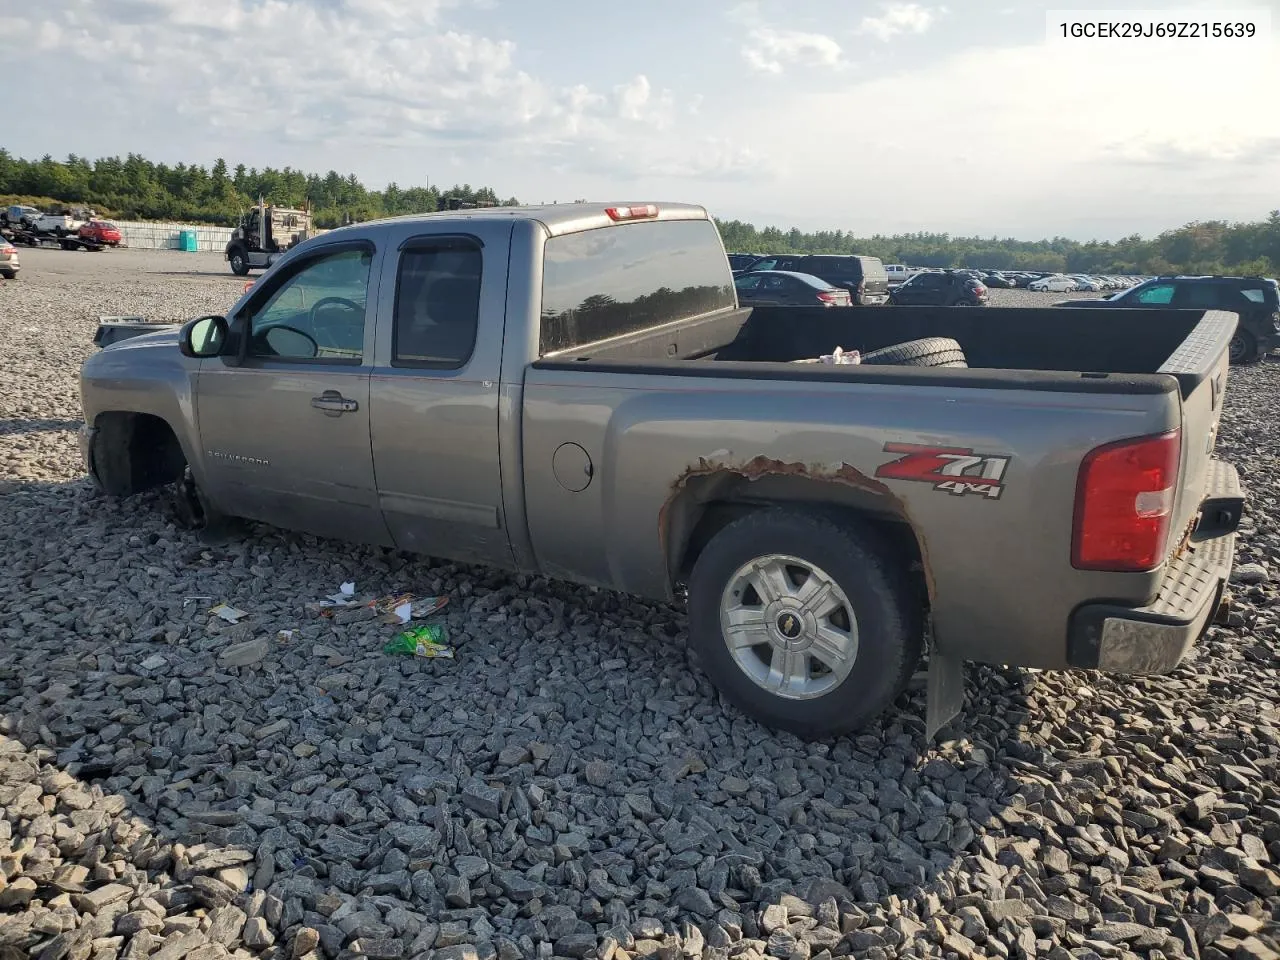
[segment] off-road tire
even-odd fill
[[[906,686],[922,655],[923,613],[913,605],[914,594],[904,564],[873,530],[847,517],[807,511],[773,508],[752,513],[729,524],[714,536],[698,556],[688,582],[690,645],[697,663],[729,702],[763,724],[808,739],[829,738],[859,729],[883,713]],[[770,555],[790,556],[822,569],[844,593],[857,624],[858,647],[850,672],[836,687],[811,699],[792,699],[772,693],[756,683],[735,661],[721,629],[721,605],[730,580],[746,563]]]
[[[967,361],[959,343],[952,338],[930,337],[893,345],[863,354],[861,360],[862,364],[881,365],[897,365],[931,367],[968,367]]]

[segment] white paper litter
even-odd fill
[[[224,603],[216,606],[210,609],[209,613],[218,617],[228,623],[235,624],[249,615],[245,612]]]
[[[325,600],[320,601],[320,606],[348,606],[356,604],[355,595],[355,591],[356,587],[355,582],[345,582],[340,585],[339,592],[328,596]]]

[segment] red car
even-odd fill
[[[80,227],[78,234],[81,238],[95,240],[111,246],[118,246],[122,241],[122,236],[118,227],[112,222],[100,220],[90,220]]]

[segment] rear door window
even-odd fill
[[[401,255],[398,271],[393,327],[392,366],[435,369],[460,369],[470,360],[476,343],[481,283],[482,252],[476,241],[467,237],[449,238],[441,237],[411,241]]]
[[[1216,284],[1208,283],[1181,283],[1176,296],[1177,306],[1192,309],[1212,309],[1224,307],[1227,299],[1223,295],[1224,291]]]
[[[737,300],[720,238],[710,220],[674,220],[630,223],[553,237],[545,243],[540,342],[541,355],[715,312],[736,309]]]

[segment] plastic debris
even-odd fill
[[[411,630],[403,632],[384,646],[384,653],[393,654],[410,655],[426,658],[441,658],[454,659],[454,651],[444,644],[448,638],[444,624],[425,624]]]
[[[290,629],[282,629],[277,632],[277,640],[282,643],[287,643],[292,641],[296,634],[296,630]]]
[[[225,603],[221,603],[209,610],[209,613],[229,623],[235,624],[249,615],[247,613]]]

